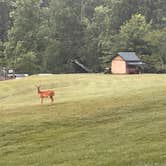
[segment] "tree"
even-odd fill
[[[162,28],[164,29],[154,30],[150,32],[145,36],[145,40],[149,43],[149,50],[151,50],[151,56],[155,58],[157,60],[154,62],[154,66],[159,70],[161,69],[162,70],[166,70],[166,44],[165,46],[166,40],[166,28]]]
[[[3,54],[4,46],[3,48],[3,43],[4,42],[0,41],[0,60],[1,61],[1,59],[2,59],[4,55]],[[2,65],[1,62],[0,61],[0,66]]]
[[[151,24],[146,21],[145,17],[140,14],[136,14],[132,16],[132,18],[123,25],[121,27],[119,34],[118,34],[114,36],[113,45],[113,52],[122,51],[132,51],[136,52],[140,54],[143,54],[147,52],[147,44],[144,39],[144,36],[149,32],[151,28]]]
[[[72,70],[70,63],[71,65],[71,60],[76,58],[77,60],[81,55],[81,50],[84,44],[84,26],[81,21],[81,1],[75,0],[65,0],[67,1],[52,0],[50,7],[50,11],[51,15],[50,16],[50,32],[51,42],[47,49],[49,59],[54,59],[54,64],[53,62],[49,60],[49,67],[51,64],[51,70],[54,72],[71,72]],[[58,44],[58,48],[57,48],[57,44]]]
[[[102,70],[102,63],[104,58],[105,60],[106,53],[107,55],[110,51],[110,39],[111,35],[110,30],[109,13],[109,9],[108,8],[103,6],[104,5],[99,5],[101,6],[97,6],[94,11],[94,15],[93,20],[88,22],[86,30],[86,48],[87,52],[86,55],[88,56],[84,57],[87,59],[89,66],[91,66],[95,71],[99,71]]]
[[[1,15],[0,20],[0,40],[4,42],[5,40],[6,42],[7,36],[7,31],[9,27],[9,7],[8,3],[4,1],[0,1],[0,17]]]
[[[35,64],[38,65],[42,64],[39,52],[40,52],[37,36],[38,33],[41,20],[40,15],[40,9],[38,0],[25,0],[27,1],[22,0],[18,0],[17,2],[16,0],[16,9],[12,12],[13,25],[9,32],[8,37],[8,42],[5,43],[6,48],[5,51],[6,58],[10,60],[8,60],[8,65],[13,67],[17,67],[17,63],[19,62],[20,57],[22,57],[22,55],[27,55],[29,51],[30,52],[36,52],[36,58],[39,59],[34,62],[38,62]]]
[[[166,16],[166,1],[164,0],[105,0],[106,5],[110,10],[111,28],[117,32],[124,23],[125,22],[130,19],[131,19],[132,15],[139,13],[142,15],[144,15],[147,21],[149,22],[151,21],[153,26],[160,27],[160,26],[164,26],[166,25],[163,19],[164,16]]]
[[[73,72],[71,62],[74,58],[79,60],[90,68],[97,72],[102,70],[102,62],[109,60],[111,56],[118,51],[135,51],[140,54],[151,54],[153,45],[149,40],[143,37],[152,29],[159,31],[166,26],[166,0],[63,0],[0,0],[0,41],[0,58],[5,56],[5,59],[9,66],[16,67],[19,71],[33,73],[31,69],[33,69],[34,73],[39,72],[66,73]],[[31,64],[32,68],[27,68],[27,64],[26,61]]]
[[[18,70],[16,71],[20,73],[25,73],[32,74],[36,73],[40,70],[39,69],[38,67],[40,67],[36,65],[37,61],[36,63],[37,59],[36,56],[34,52],[28,52],[24,54],[23,54],[20,56],[19,57],[17,60],[16,66],[14,67]]]

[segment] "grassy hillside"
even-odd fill
[[[54,75],[45,77],[34,76],[23,79],[0,82],[0,166],[162,166],[166,165],[166,75],[134,75],[128,76],[96,75],[90,74],[88,75]],[[43,105],[40,105],[39,97],[37,95],[35,85],[41,84],[43,89],[54,89],[56,92],[55,103],[51,105],[48,99],[45,100]]]

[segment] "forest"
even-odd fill
[[[14,69],[19,73],[26,73],[30,74],[43,73],[71,73],[75,72],[72,64],[72,60],[77,59],[95,72],[102,72],[105,65],[117,52],[124,51],[134,51],[146,63],[145,72],[151,72],[153,73],[166,71],[166,0],[0,0],[0,66],[6,66]]]

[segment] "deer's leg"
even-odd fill
[[[43,98],[41,98],[41,104],[43,104]]]
[[[54,100],[53,96],[50,96],[51,101],[53,104]]]

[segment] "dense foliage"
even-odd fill
[[[25,72],[31,74],[41,72],[64,73],[74,72],[72,64],[72,59],[77,59],[96,72],[102,71],[104,62],[109,60],[116,52],[123,51],[134,51],[146,62],[148,71],[153,71],[166,70],[166,47],[165,43],[166,39],[166,0],[90,0],[12,0],[0,0],[0,65],[16,68],[17,72]]]

